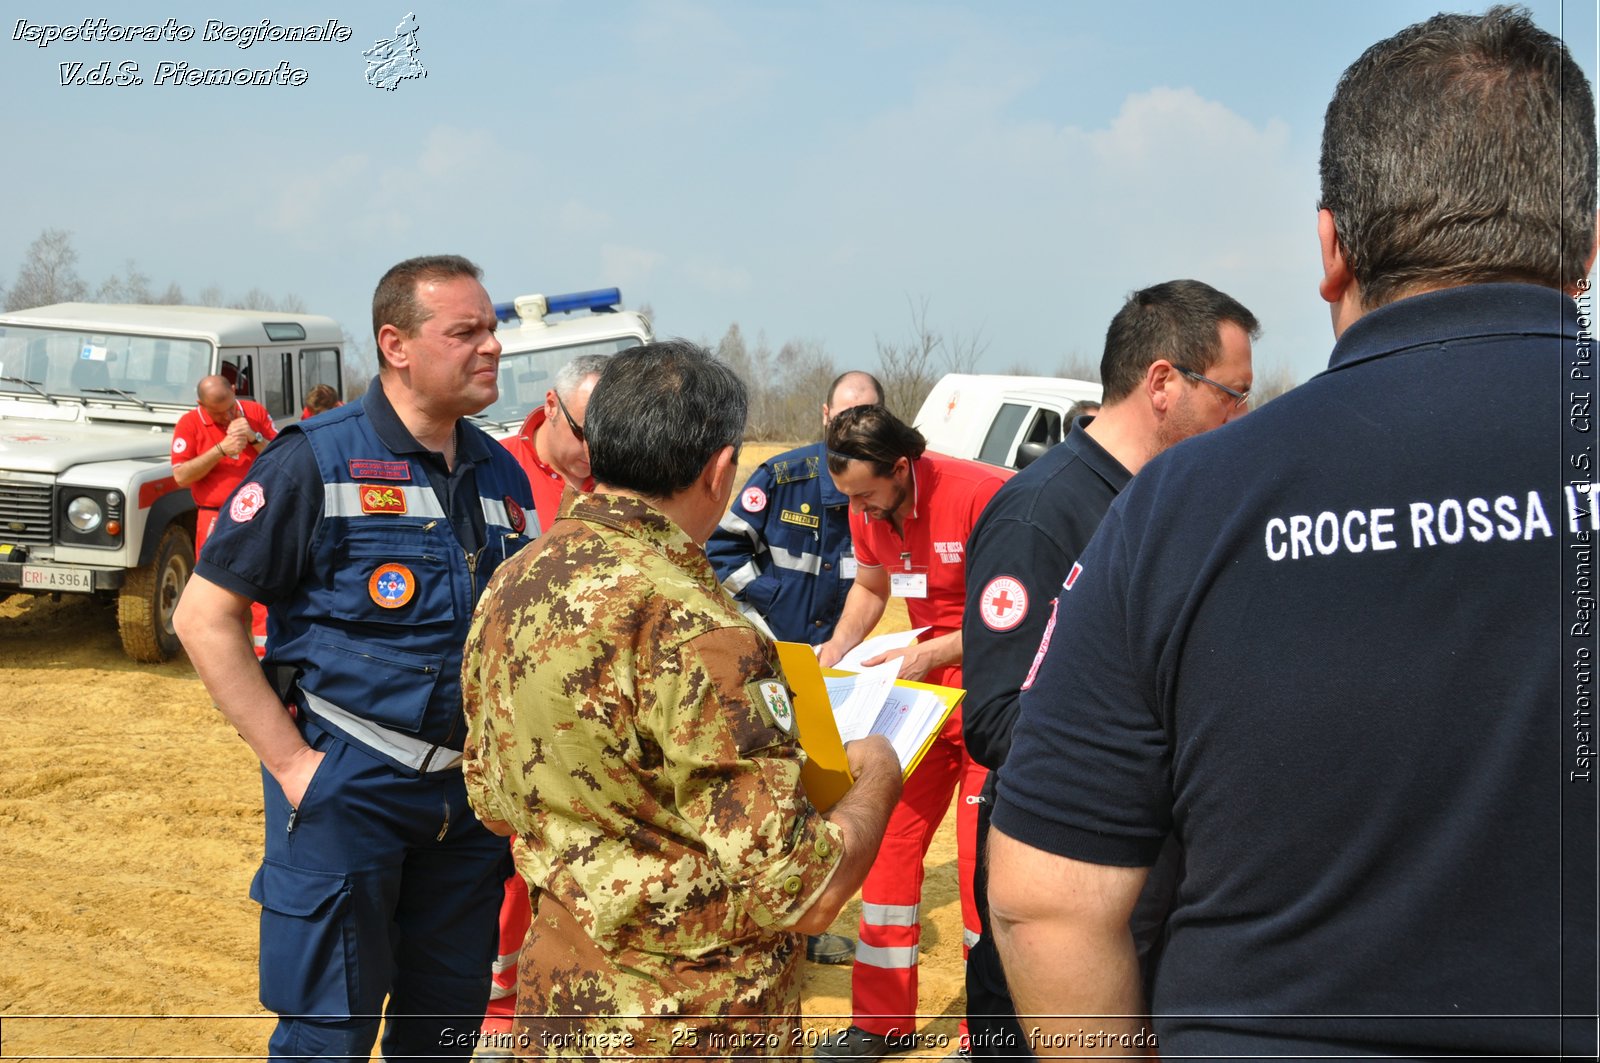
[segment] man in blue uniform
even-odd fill
[[[1596,998],[1593,551],[1600,520],[1594,491],[1593,346],[1574,302],[1595,259],[1596,134],[1592,90],[1563,45],[1515,8],[1496,8],[1481,16],[1438,15],[1372,47],[1342,77],[1326,115],[1318,223],[1323,281],[1337,342],[1327,371],[1236,424],[1178,446],[1148,464],[1116,501],[1064,584],[1054,630],[1023,703],[994,807],[989,897],[994,928],[1015,1001],[1040,1053],[1286,1058],[1333,1055],[1594,1057]],[[1169,832],[1183,844],[1185,872],[1146,1010],[1127,922],[1148,867]]]
[[[754,471],[706,547],[719,579],[753,621],[777,640],[818,644],[830,638],[855,575],[849,551],[848,501],[828,476],[826,447],[821,441],[771,457]],[[883,404],[882,386],[871,374],[850,370],[834,380],[821,410],[824,430],[835,413],[860,405]]]
[[[226,506],[175,617],[179,635],[218,707],[262,761],[267,852],[250,890],[262,907],[260,989],[262,1004],[281,1016],[270,1042],[272,1058],[367,1059],[384,1017],[383,1057],[467,1059],[488,997],[501,885],[509,866],[507,844],[481,826],[467,806],[460,766],[464,733],[459,676],[463,641],[478,595],[499,564],[523,545],[532,499],[526,476],[503,448],[463,419],[496,399],[499,353],[493,308],[473,264],[455,255],[400,262],[378,284],[372,309],[381,370],[363,399],[289,429],[260,457]],[[266,661],[257,666],[248,639],[250,600],[268,604]]]
[[[977,828],[976,892],[982,935],[969,952],[966,974],[970,1051],[975,1056],[1020,1055],[1028,1046],[1015,1017],[991,934],[983,891],[988,817],[1000,768],[1010,747],[1022,686],[1045,632],[1062,583],[1117,494],[1149,459],[1178,441],[1219,426],[1244,413],[1252,380],[1251,341],[1260,333],[1256,318],[1233,298],[1200,281],[1176,279],[1132,293],[1108,327],[1100,370],[1105,400],[1098,414],[1072,423],[1067,438],[1004,485],[986,507],[968,542],[966,607],[962,624],[964,653],[985,666],[968,672],[962,734],[974,759],[992,770],[983,788]],[[1168,910],[1175,852],[1161,862],[1166,875],[1151,875],[1139,924],[1141,951],[1147,951]]]
[[[854,578],[854,559],[850,552],[848,501],[828,476],[826,447],[821,441],[768,458],[750,477],[707,544],[706,553],[721,583],[738,600],[745,615],[774,639],[819,645],[831,636]],[[863,371],[848,371],[834,380],[821,410],[824,430],[835,413],[860,405],[883,404],[883,389],[875,377]],[[822,933],[807,938],[807,959],[821,964],[849,963],[855,950],[848,937]]]

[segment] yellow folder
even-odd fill
[[[808,757],[801,776],[811,801],[819,810],[826,811],[853,785],[844,748],[824,681],[824,673],[811,646],[780,641],[777,646],[786,679],[793,695],[799,740]],[[916,768],[951,713],[964,696],[965,690],[897,679],[894,687],[925,697],[930,694],[936,699],[937,710],[927,717],[912,736],[915,751],[908,757],[902,754],[905,777]],[[829,670],[832,675],[848,674]]]

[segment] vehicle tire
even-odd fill
[[[167,527],[162,535],[153,561],[128,572],[118,598],[118,627],[124,650],[133,661],[157,663],[173,658],[181,647],[173,626],[173,615],[183,589],[194,569],[195,560],[192,542],[186,530],[175,524]]]

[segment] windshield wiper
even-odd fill
[[[86,388],[78,389],[83,393],[109,394],[117,396],[137,404],[148,412],[154,412],[152,407],[134,394],[119,388],[109,387]]]
[[[0,380],[9,383],[19,384],[27,387],[35,393],[48,401],[53,405],[59,405],[58,401],[39,387],[42,382],[29,380],[18,377],[8,376],[2,376]]]

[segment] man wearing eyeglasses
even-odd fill
[[[609,356],[600,354],[579,355],[561,367],[543,405],[532,410],[516,436],[502,441],[526,473],[533,489],[540,531],[548,529],[554,521],[563,492],[569,486],[578,491],[591,490],[593,483],[583,426],[589,396]]]
[[[969,953],[965,979],[972,1056],[1017,1056],[1029,1047],[1015,1016],[992,937],[985,896],[988,816],[1029,670],[1047,630],[1064,580],[1116,497],[1146,462],[1172,445],[1244,414],[1252,378],[1251,341],[1260,334],[1256,317],[1233,298],[1198,280],[1173,280],[1132,293],[1109,324],[1100,370],[1105,395],[1097,413],[1071,423],[1065,440],[1001,487],[976,525],[968,546],[966,607],[961,628],[965,655],[985,666],[967,671],[962,734],[972,758],[993,771],[985,783],[978,812],[975,887],[982,936]],[[1176,851],[1168,853],[1152,875],[1134,922],[1141,958],[1150,952],[1166,915]]]
[[[989,895],[995,937],[1017,1006],[1040,1054],[1126,1054],[1154,1049],[1165,1058],[1595,1058],[1597,828],[1593,750],[1593,549],[1600,527],[1589,398],[1595,388],[1590,273],[1596,253],[1596,128],[1593,90],[1565,44],[1518,7],[1494,7],[1482,15],[1438,14],[1373,45],[1343,73],[1325,115],[1316,232],[1335,342],[1327,370],[1236,424],[1172,449],[1147,465],[1115,502],[1064,584],[1053,631],[1022,702],[993,810]],[[1183,845],[1183,875],[1148,999],[1142,991],[1127,918],[1166,835]]]

